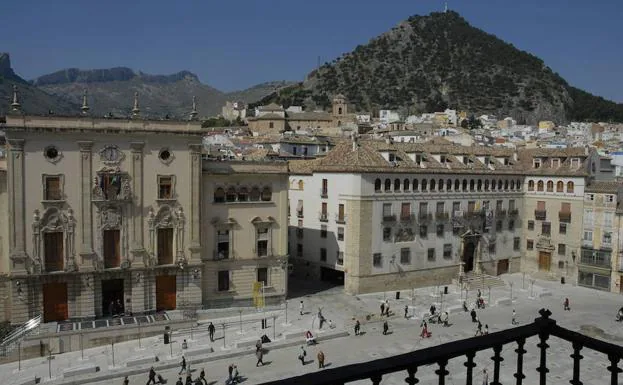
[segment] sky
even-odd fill
[[[223,91],[233,91],[271,80],[302,80],[318,63],[332,60],[388,30],[411,15],[423,15],[444,9],[444,0],[147,0],[63,0],[59,1],[3,0],[0,9],[0,52],[9,52],[14,70],[26,80],[69,67],[87,69],[123,66],[153,74],[167,74],[188,70],[198,75],[201,81]],[[450,0],[447,7],[458,12],[471,24],[541,58],[572,85],[612,100],[623,103],[623,28],[620,21],[623,14],[623,0]]]

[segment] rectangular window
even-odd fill
[[[612,232],[608,231],[605,231],[603,234],[602,238],[602,242],[604,246],[611,246],[612,242]]]
[[[229,230],[225,229],[226,230],[217,230],[217,242],[216,259],[220,260],[221,259],[229,259],[229,244],[230,246],[229,239],[230,239],[229,234]]]
[[[436,205],[436,213],[439,214],[443,214],[445,209],[445,203],[443,202],[437,202]]]
[[[437,226],[436,233],[438,237],[443,237],[444,235],[444,225],[442,224],[438,224]]]
[[[157,231],[157,243],[158,265],[162,265],[173,264],[173,228],[159,228]]]
[[[528,220],[527,227],[528,230],[534,230],[534,221],[532,220]]]
[[[542,211],[544,211],[546,206],[545,201],[537,201],[537,210]]]
[[[173,180],[172,176],[158,176],[158,199],[173,199]]]
[[[435,248],[428,248],[427,253],[427,259],[429,262],[434,261],[435,261]]]
[[[520,249],[520,237],[514,237],[513,244],[513,250],[515,251],[519,251]]]
[[[103,239],[104,265],[105,268],[115,268],[120,267],[121,260],[120,249],[120,230],[104,230]]]
[[[344,263],[344,252],[340,251],[337,251],[336,262],[339,265],[343,265]]]
[[[457,215],[457,212],[461,211],[461,202],[453,202],[452,208],[453,212],[452,213],[453,216]]]
[[[325,248],[320,248],[320,261],[325,262],[326,262],[327,258],[327,249]]]
[[[498,232],[502,231],[503,223],[501,220],[497,220],[499,221],[496,221],[496,232]]]
[[[323,197],[327,197],[328,195],[328,180],[326,179],[322,179],[322,183],[321,196]]]
[[[411,204],[409,203],[402,203],[401,206],[401,219],[404,220],[409,220],[411,215]]]
[[[374,253],[373,256],[373,266],[378,268],[382,267],[382,257],[381,253]]]
[[[386,242],[391,242],[392,234],[392,229],[389,227],[384,227],[383,230],[383,241]]]
[[[428,233],[426,225],[421,225],[420,228],[420,237],[423,238],[427,238],[427,233]]]
[[[443,258],[446,259],[451,259],[452,257],[452,244],[444,244],[443,247]]]
[[[383,206],[383,217],[386,218],[390,217],[392,214],[392,204],[390,203],[384,203]]]
[[[420,202],[419,207],[419,215],[421,216],[425,216],[427,213],[428,215],[428,203],[424,202]]]
[[[549,222],[542,222],[542,226],[541,233],[544,235],[551,235],[551,223]]]
[[[328,206],[326,202],[322,202],[321,205],[321,213],[325,218],[327,215],[327,210]]]
[[[297,243],[297,257],[303,257],[303,245],[299,243],[298,245]]]
[[[559,234],[566,234],[567,232],[567,224],[565,223],[560,223],[559,226]]]
[[[515,223],[515,221],[511,219],[510,221],[509,219],[508,226],[508,230],[510,231],[514,231]]]
[[[460,233],[461,227],[453,226],[452,231],[453,235],[459,235]]]
[[[268,268],[264,267],[265,268],[258,268],[257,271],[257,282],[259,282],[263,283],[263,286],[267,286],[269,285],[268,278]]]
[[[496,212],[500,213],[503,209],[503,201],[501,200],[497,200],[496,203]]]
[[[488,246],[488,251],[490,255],[493,254],[495,254],[496,250],[496,243],[494,242],[490,242]]]
[[[612,227],[613,225],[613,213],[609,212],[605,212],[604,215],[604,227]]]
[[[227,270],[221,270],[223,271],[218,271],[218,291],[229,291],[230,287],[230,272]]]
[[[527,248],[527,250],[533,250],[534,246],[534,241],[530,239],[529,238],[526,242]]]
[[[303,200],[298,200],[297,207],[297,217],[299,218],[303,218]]]
[[[593,232],[591,231],[584,231],[583,240],[590,242],[592,242],[593,238]]]
[[[45,232],[43,237],[44,241],[44,252],[45,272],[63,271],[64,267],[64,261],[63,232]]]
[[[343,222],[345,221],[344,204],[339,204],[338,207],[338,222],[344,223]]]
[[[511,212],[515,210],[516,209],[515,206],[515,200],[509,200],[508,204],[509,208],[509,212]]]
[[[410,264],[411,262],[411,250],[408,248],[402,248],[401,251],[400,263],[403,264]]]
[[[327,226],[325,225],[321,225],[320,233],[320,237],[324,239],[327,238]]]
[[[337,236],[338,241],[344,241],[344,228],[342,227],[338,227]]]
[[[475,201],[468,201],[468,213],[473,213],[475,211],[475,207],[476,203]]]
[[[62,188],[62,183],[61,176],[54,176],[46,175],[44,178],[44,200],[51,201],[57,201],[63,199]]]
[[[558,249],[557,247],[558,253],[558,255],[563,256],[567,255],[566,254],[566,245],[564,244],[558,244]]]

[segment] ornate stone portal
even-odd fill
[[[96,249],[98,252],[99,256],[96,260],[95,270],[100,270],[104,268],[104,244],[103,239],[105,230],[119,230],[121,243],[119,246],[120,248],[120,253],[123,258],[121,262],[122,267],[129,267],[130,263],[128,257],[129,253],[127,221],[123,221],[125,208],[124,205],[112,203],[101,207],[97,210],[96,217],[96,231],[97,236],[96,243]]]
[[[76,221],[73,215],[73,209],[68,209],[66,213],[55,207],[50,207],[44,211],[43,216],[40,216],[39,210],[34,211],[32,227],[33,231],[33,254],[29,261],[27,269],[30,273],[41,273],[45,262],[43,259],[45,258],[42,241],[44,233],[49,232],[63,232],[64,271],[77,271],[78,267],[75,258],[75,231]]]
[[[156,215],[151,207],[148,214],[149,241],[148,250],[149,260],[144,262],[148,266],[154,265],[157,260],[157,250],[156,246],[157,230],[163,228],[170,228],[174,229],[174,246],[175,250],[176,264],[185,265],[187,261],[184,251],[185,229],[185,225],[186,221],[182,206],[175,208],[168,205],[162,205],[159,209]]]
[[[92,198],[94,202],[109,201],[127,201],[132,199],[132,193],[130,179],[129,175],[125,172],[122,172],[118,167],[104,167],[97,172],[97,175],[94,179],[94,184],[92,192]]]

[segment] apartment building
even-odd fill
[[[254,285],[257,281],[262,284],[265,304],[278,303],[285,298],[287,285],[287,250],[288,164],[284,161],[229,161],[203,160],[203,190],[205,194],[202,201],[203,219],[202,223],[203,267],[203,303],[205,307],[253,306]]]
[[[598,159],[597,153],[584,148],[568,148],[564,149],[528,149],[519,151],[519,158],[525,174],[525,184],[523,234],[525,251],[521,270],[542,278],[559,279],[563,278],[573,284],[577,283],[578,264],[580,260],[582,243],[585,188]]]
[[[520,247],[523,179],[515,153],[511,150],[480,147],[465,147],[448,144],[426,144],[359,141],[353,139],[352,143],[340,143],[322,159],[290,162],[290,253],[295,275],[311,278],[344,281],[345,291],[353,294],[447,283],[457,276],[462,268],[465,272],[482,270],[494,274],[519,271],[521,251]]]
[[[621,278],[623,274],[621,262],[621,241],[621,223],[622,213],[620,204],[623,191],[623,183],[614,181],[595,181],[588,184],[585,189],[584,198],[581,249],[578,262],[578,285],[615,292],[623,292],[621,285]]]

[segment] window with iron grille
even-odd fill
[[[515,251],[519,251],[520,249],[520,237],[515,237],[513,241],[513,250]]]
[[[373,266],[378,268],[382,267],[382,257],[381,253],[374,253],[373,256]]]
[[[411,250],[408,248],[402,248],[401,251],[400,263],[403,264],[410,264],[411,262]]]
[[[338,236],[337,234],[338,241],[344,241],[344,228],[342,227],[338,227]]]
[[[427,257],[428,261],[435,261],[435,248],[428,248],[427,253]]]
[[[443,249],[443,255],[444,259],[451,259],[452,257],[452,244],[444,244]]]

